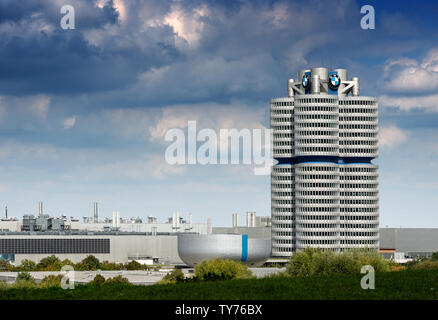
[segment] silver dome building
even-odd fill
[[[227,259],[244,262],[250,266],[257,266],[261,265],[270,257],[271,251],[271,241],[268,239],[249,239],[247,235],[225,234],[210,234],[206,235],[196,234],[178,234],[178,254],[182,261],[189,266],[193,267],[201,263],[202,261],[216,258]]]
[[[312,68],[298,72],[298,80],[289,79],[287,83],[288,97],[271,99],[270,103],[271,117],[271,128],[273,132],[273,156],[279,163],[273,167],[271,178],[272,250],[272,255],[278,257],[289,257],[297,250],[313,247],[341,251],[345,249],[365,247],[378,249],[379,243],[378,166],[371,162],[378,156],[378,107],[376,98],[359,96],[359,78],[355,77],[348,80],[347,70],[343,69]]]

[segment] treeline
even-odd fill
[[[42,259],[37,263],[28,259],[22,260],[21,264],[17,266],[12,265],[4,260],[0,260],[0,271],[30,272],[33,271],[60,271],[63,266],[69,265],[73,267],[75,271],[84,271],[107,270],[154,270],[160,267],[140,264],[136,261],[131,261],[127,263],[116,263],[105,261],[101,262],[100,260],[91,254],[78,263],[73,263],[70,259],[60,260],[55,254]]]
[[[434,252],[430,258],[420,257],[408,262],[406,265],[406,268],[416,270],[427,270],[438,269],[438,252]]]
[[[44,289],[56,287],[61,287],[61,282],[64,275],[49,275],[45,277],[37,283],[33,277],[27,272],[19,272],[15,282],[10,284],[5,281],[0,281],[0,290],[13,289]],[[111,285],[132,285],[127,278],[123,277],[120,275],[111,278],[105,279],[101,274],[97,274],[92,281],[87,284],[78,284],[83,286],[88,285],[92,286]],[[68,283],[68,280],[65,282]]]
[[[422,270],[427,270],[438,269],[438,252],[436,252],[429,258],[418,258],[411,261],[405,265],[401,265],[391,260],[384,259],[382,255],[375,250],[360,249],[343,251],[344,252],[325,251],[320,249],[308,248],[307,249],[296,253],[292,256],[286,267],[286,271],[274,276],[305,276],[339,274],[356,274],[361,272],[361,268],[366,265],[371,265],[376,272],[400,271],[405,269]]]
[[[157,283],[162,284],[186,282],[209,281],[244,279],[248,279],[255,278],[248,266],[240,262],[227,259],[214,258],[214,259],[204,261],[195,267],[193,275],[186,277],[180,269],[175,269],[164,276],[162,280]]]

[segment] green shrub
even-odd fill
[[[105,283],[105,279],[102,275],[98,274],[97,274],[92,281],[89,282],[89,284],[94,285],[101,285]]]
[[[166,274],[163,278],[163,279],[158,282],[159,284],[174,283],[179,282],[183,282],[185,278],[184,273],[179,269],[175,269],[170,272]]]
[[[308,248],[306,250],[295,253],[291,258],[286,267],[286,272],[292,276],[307,276],[323,274],[337,274],[342,273],[346,274],[359,273],[363,265],[371,265],[376,272],[385,272],[390,270],[389,265],[390,263],[383,258],[377,251],[364,249],[362,250],[350,250],[339,253],[330,250],[324,251],[320,249]]]
[[[144,268],[144,266],[138,262],[134,260],[133,260],[128,263],[125,264],[125,269],[130,270],[143,270]]]
[[[222,259],[216,258],[211,260],[205,261],[195,267],[195,277],[200,280],[214,281],[215,280],[225,280],[238,279],[249,278],[252,276],[252,272],[248,268],[247,266],[242,263],[227,259]]]
[[[17,276],[16,281],[34,281],[34,278],[29,274],[31,273],[25,272],[19,272]]]
[[[438,261],[426,260],[416,264],[411,268],[414,270],[431,270],[438,269]]]
[[[28,288],[35,287],[35,281],[33,277],[27,272],[19,272],[16,279],[15,283],[11,286],[14,288]]]
[[[434,261],[438,261],[438,252],[434,252],[431,257],[431,260]]]
[[[62,275],[49,275],[45,277],[41,280],[41,282],[36,285],[40,288],[61,287],[61,281],[63,277]]]
[[[115,284],[119,284],[130,285],[131,284],[127,278],[123,277],[120,275],[117,276],[112,278],[110,278],[105,281],[105,285],[109,284],[110,285]]]

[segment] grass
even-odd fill
[[[248,279],[221,281],[209,281],[143,286],[126,285],[120,284],[96,286],[88,285],[77,285],[74,290],[64,290],[58,287],[46,288],[18,288],[0,289],[0,299],[38,299],[113,300],[123,299],[180,300],[266,300],[324,299],[339,299],[344,300],[355,299],[438,299],[438,270],[402,270],[404,271],[377,273],[375,281],[376,288],[372,290],[362,290],[360,284],[361,274],[353,275],[332,275],[304,277],[275,277],[260,279]]]

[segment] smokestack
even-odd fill
[[[94,202],[94,223],[98,223],[98,203],[96,202]]]
[[[7,220],[8,218],[8,209],[6,204],[5,209],[5,216]]]
[[[117,211],[113,211],[112,218],[112,227],[114,228],[118,228],[120,225],[120,213]]]
[[[42,217],[43,213],[43,202],[39,202],[39,216]]]
[[[233,213],[232,218],[232,225],[233,227],[237,227],[238,225],[238,215],[237,213]]]
[[[251,227],[256,227],[256,212],[252,212],[251,217]]]

